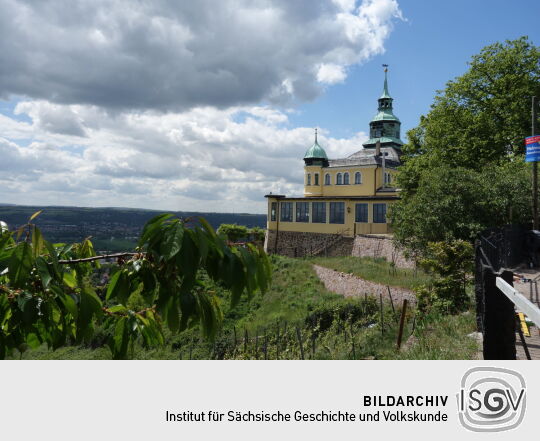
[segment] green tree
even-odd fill
[[[221,224],[218,228],[217,233],[220,234],[225,235],[229,241],[234,242],[238,242],[239,240],[247,238],[249,234],[249,230],[246,226],[234,224]]]
[[[269,261],[262,248],[250,244],[240,247],[231,246],[218,235],[204,219],[199,218],[199,226],[187,228],[184,222],[169,214],[160,215],[150,220],[143,228],[137,250],[109,256],[118,260],[108,284],[102,292],[90,282],[92,273],[102,257],[96,256],[91,242],[87,240],[76,244],[51,244],[44,239],[40,231],[32,222],[37,213],[15,233],[3,232],[0,236],[0,360],[11,354],[16,349],[20,351],[46,343],[53,350],[70,343],[80,343],[90,340],[97,324],[111,331],[108,343],[114,358],[126,358],[129,348],[137,340],[148,348],[163,343],[163,323],[174,333],[198,324],[208,338],[213,338],[222,318],[219,300],[210,288],[210,280],[230,290],[232,305],[236,304],[244,292],[250,297],[256,290],[265,291],[269,284],[271,273]],[[134,304],[143,307],[139,310],[129,309]]]
[[[408,131],[408,143],[404,148],[403,162],[398,178],[398,186],[402,189],[401,200],[394,207],[391,214],[396,240],[417,252],[425,251],[428,242],[455,239],[471,240],[482,229],[511,222],[523,222],[530,219],[530,181],[528,167],[523,162],[524,138],[530,134],[530,104],[532,95],[540,96],[540,49],[530,43],[526,37],[490,45],[473,57],[465,74],[449,82],[443,91],[439,91],[429,113],[421,118],[419,126]]]
[[[446,242],[432,242],[428,243],[425,256],[420,262],[420,266],[435,276],[432,286],[422,286],[416,290],[419,301],[419,310],[426,312],[433,308],[445,313],[455,313],[463,311],[467,308],[469,300],[466,290],[467,276],[472,270],[473,247],[469,242],[461,240],[453,240]]]
[[[493,166],[477,171],[462,167],[452,167],[442,164],[422,170],[419,176],[419,184],[416,190],[407,192],[392,208],[391,214],[395,240],[416,254],[422,254],[426,249],[428,243],[456,239],[472,241],[478,233],[489,227],[514,223],[526,223],[529,218],[531,200],[530,183],[530,166],[518,160]]]

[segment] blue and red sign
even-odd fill
[[[536,162],[540,161],[540,135],[536,135],[525,138],[526,148],[526,155],[525,162]]]

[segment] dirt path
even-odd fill
[[[363,297],[365,294],[377,297],[381,294],[385,300],[390,300],[387,287],[388,286],[368,281],[348,273],[339,272],[328,268],[317,265],[313,265],[317,275],[329,291],[349,297]],[[416,297],[412,291],[404,288],[390,287],[392,299],[395,305],[400,305],[405,298],[410,302],[416,304]]]

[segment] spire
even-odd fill
[[[315,128],[315,135],[314,144],[307,151],[304,156],[305,161],[310,163],[306,165],[311,165],[313,162],[313,160],[319,160],[327,163],[328,159],[326,153],[322,147],[318,143],[318,130],[319,129]]]
[[[388,90],[388,85],[387,76],[388,68],[388,64],[383,64],[384,70],[385,75],[383,92],[380,98],[391,98],[391,97]]]

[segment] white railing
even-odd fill
[[[514,304],[519,311],[522,312],[533,322],[540,328],[540,309],[519,292],[500,277],[496,277],[496,285]]]

